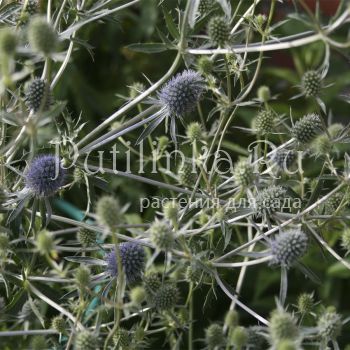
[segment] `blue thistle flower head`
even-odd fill
[[[161,103],[166,108],[168,115],[173,116],[182,117],[186,114],[194,110],[198,101],[199,101],[205,89],[204,80],[201,75],[193,70],[186,70],[178,74],[165,84],[159,93],[158,97]]]
[[[275,239],[272,241],[271,246],[272,259],[271,262],[272,265],[279,265],[283,267],[289,268],[293,266],[307,251],[308,247],[308,238],[306,234],[300,230],[296,229],[290,229],[277,235]]]
[[[62,166],[59,158],[53,155],[40,155],[32,161],[25,176],[25,183],[27,188],[33,192],[36,196],[41,197],[47,197],[51,196],[58,191],[60,187],[64,184],[66,174],[66,170]]]
[[[119,249],[122,266],[124,270],[127,282],[132,283],[140,279],[141,278],[141,274],[144,268],[145,260],[145,251],[141,245],[133,242],[125,242],[120,244],[119,245]],[[114,248],[106,257],[107,265],[107,269],[111,276],[116,277],[118,274],[118,266],[116,258],[116,252]]]

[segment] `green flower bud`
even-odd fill
[[[55,52],[58,41],[58,37],[57,33],[51,25],[47,21],[45,17],[35,17],[30,21],[28,31],[28,37],[29,43],[33,50],[46,56],[51,54]]]
[[[206,14],[211,9],[212,5],[213,4],[211,0],[200,0],[199,6],[198,9],[199,13],[202,15]]]
[[[298,350],[299,348],[295,343],[294,341],[288,340],[283,340],[277,344],[276,350]]]
[[[230,30],[227,19],[226,18],[217,16],[212,18],[211,19],[208,25],[208,35],[210,39],[215,45],[223,47],[224,46],[228,43],[230,36]]]
[[[301,82],[303,93],[304,91],[305,96],[310,97],[310,96],[314,97],[318,96],[322,87],[322,78],[320,73],[316,71],[312,70],[305,72],[302,78],[302,84]]]
[[[302,144],[306,144],[312,141],[322,130],[323,126],[320,117],[316,114],[308,114],[296,122],[292,130],[292,135],[298,142]]]
[[[220,325],[216,324],[211,324],[205,331],[205,339],[209,350],[213,350],[217,347],[221,346],[225,343],[225,339],[222,327]]]
[[[233,176],[235,183],[237,186],[246,187],[250,186],[253,182],[255,177],[254,173],[254,169],[252,165],[246,160],[244,159],[240,159],[235,165],[233,171]]]
[[[324,339],[329,339],[334,340],[341,334],[342,328],[342,323],[341,316],[337,313],[336,313],[334,309],[329,309],[321,315],[318,321],[317,325],[319,332],[320,337]]]
[[[118,330],[113,337],[113,340],[114,344],[118,346],[118,349],[128,349],[131,343],[131,341],[129,333],[125,328],[119,328]]]
[[[196,264],[192,264],[186,268],[185,277],[187,281],[194,283],[199,283],[200,280],[202,275],[202,271]]]
[[[298,301],[297,303],[298,309],[301,314],[307,314],[311,311],[314,304],[313,296],[312,294],[304,293],[298,297]]]
[[[348,228],[347,228],[342,232],[341,241],[342,246],[349,254],[350,250],[350,229]]]
[[[13,56],[15,53],[17,45],[17,36],[15,32],[15,31],[10,28],[4,28],[0,30],[0,54],[4,56]]]
[[[272,313],[269,326],[269,331],[271,338],[275,344],[282,340],[296,340],[299,336],[299,331],[295,320],[292,315],[284,311],[277,310]]]
[[[48,231],[44,230],[40,232],[39,233],[36,240],[36,242],[37,248],[40,254],[45,255],[50,253],[54,248],[54,242],[52,236]]]
[[[136,82],[130,86],[129,89],[129,95],[131,99],[134,99],[139,95],[145,90],[145,88],[144,84],[139,82]]]
[[[67,324],[65,320],[62,316],[57,316],[53,318],[51,323],[51,327],[58,332],[63,334],[66,333]]]
[[[239,323],[239,315],[237,311],[235,310],[229,310],[226,314],[225,319],[225,323],[228,327],[233,328],[237,327]]]
[[[156,219],[149,229],[150,235],[151,240],[158,249],[166,251],[172,248],[174,244],[175,240],[175,236],[171,226],[170,226],[169,222],[164,220],[160,221],[161,220]]]
[[[130,300],[131,300],[133,304],[139,305],[140,304],[144,301],[146,297],[146,293],[145,288],[141,287],[142,286],[139,286],[132,288],[130,292]]]
[[[168,310],[176,306],[177,300],[178,300],[179,292],[176,286],[172,284],[164,284],[157,290],[153,298],[152,302],[156,309],[160,310],[158,311]]]
[[[194,122],[190,124],[189,124],[187,128],[186,133],[188,139],[191,143],[201,141],[203,138],[203,134],[201,126],[198,122]]]
[[[158,138],[158,145],[160,150],[162,150],[166,149],[169,144],[169,139],[168,137],[163,135]]]
[[[247,342],[248,338],[248,334],[247,330],[243,327],[239,327],[241,326],[237,327],[233,330],[231,342],[237,349],[241,349]]]
[[[5,233],[0,233],[0,254],[2,255],[6,254],[10,246],[9,242],[9,238],[7,234]]]
[[[196,169],[196,168],[192,162],[186,161],[184,161],[178,170],[179,183],[187,187],[192,187],[195,185],[198,175]]]
[[[84,290],[89,286],[90,282],[90,271],[87,267],[83,266],[79,266],[76,271],[75,274],[75,281],[79,289],[83,291]]]
[[[163,206],[163,210],[164,218],[172,222],[176,221],[178,219],[179,207],[178,203],[174,200],[170,201],[167,201]]]
[[[261,110],[253,121],[253,127],[257,132],[257,133],[261,135],[265,135],[273,132],[274,130],[274,120],[275,116],[271,110]]]
[[[97,346],[97,340],[96,336],[88,331],[84,330],[86,331],[81,331],[76,335],[75,340],[75,350],[96,350]]]
[[[146,293],[148,299],[153,296],[156,292],[161,286],[161,281],[157,273],[149,273],[145,275],[143,280],[144,282],[144,286]]]
[[[80,244],[84,247],[85,247],[96,244],[96,236],[97,238],[96,232],[90,230],[85,228],[80,228],[77,234],[77,238]]]
[[[76,167],[73,172],[73,175],[74,183],[80,184],[84,182],[85,180],[84,175],[84,171],[81,169],[77,167]]]
[[[257,95],[259,100],[263,102],[266,102],[270,100],[271,96],[271,94],[270,90],[268,86],[263,85],[258,88]]]
[[[48,348],[48,346],[46,340],[44,336],[38,335],[39,336],[34,336],[31,341],[31,350],[47,350]]]
[[[96,207],[96,212],[98,221],[101,225],[106,227],[110,229],[111,231],[115,231],[117,227],[120,223],[121,217],[121,210],[119,202],[115,198],[111,196],[102,196],[98,201]]]
[[[214,64],[212,60],[209,57],[205,56],[201,56],[197,61],[197,68],[200,74],[205,75],[203,76],[211,74],[213,72]]]

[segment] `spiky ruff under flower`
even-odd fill
[[[34,193],[37,197],[47,197],[51,196],[58,191],[65,181],[66,171],[62,166],[59,158],[53,155],[41,155],[34,159],[30,165],[27,172],[25,176],[25,183],[27,188]]]
[[[132,283],[140,279],[144,268],[145,258],[145,253],[143,247],[139,244],[131,242],[125,242],[120,244],[119,245],[119,252],[122,266],[128,283]],[[107,269],[111,276],[116,277],[118,274],[118,266],[116,253],[115,249],[106,256],[107,265]]]

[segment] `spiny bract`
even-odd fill
[[[322,130],[323,126],[320,117],[316,114],[308,114],[304,116],[304,117],[297,121],[292,129],[292,135],[298,142],[302,144],[306,144],[313,140]]]
[[[27,188],[33,192],[36,196],[41,197],[47,197],[51,196],[58,191],[65,181],[66,171],[62,166],[59,158],[53,155],[40,155],[31,162],[26,173],[25,178],[25,183]]]
[[[158,97],[161,103],[166,109],[167,113],[171,116],[183,117],[184,116],[195,109],[205,89],[204,81],[200,74],[192,70],[186,70],[181,73],[179,73],[163,86],[158,95]]]
[[[312,70],[305,72],[302,78],[302,89],[304,93],[307,97],[311,96],[316,97],[318,96],[322,86],[322,79],[321,75],[318,71]]]
[[[36,112],[40,110],[45,111],[50,107],[52,100],[49,84],[44,80],[37,78],[32,81],[29,85],[27,89],[25,98],[27,106],[33,111]]]
[[[288,268],[292,266],[306,253],[308,246],[308,238],[305,233],[300,230],[296,229],[291,229],[277,235],[275,239],[271,243],[271,249],[272,257],[271,264],[278,265]]]
[[[140,244],[131,242],[124,242],[119,244],[119,252],[122,266],[124,270],[127,282],[132,283],[140,279],[144,268],[145,260],[145,253],[144,249]],[[111,276],[116,277],[118,274],[118,267],[115,249],[106,256],[107,265],[107,269]]]

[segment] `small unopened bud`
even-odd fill
[[[259,100],[263,102],[268,102],[266,101],[270,100],[271,96],[270,88],[267,86],[263,85],[258,88],[257,95]]]
[[[45,255],[50,253],[54,248],[54,242],[52,236],[48,231],[44,230],[40,232],[39,233],[36,240],[37,248],[40,254]]]

